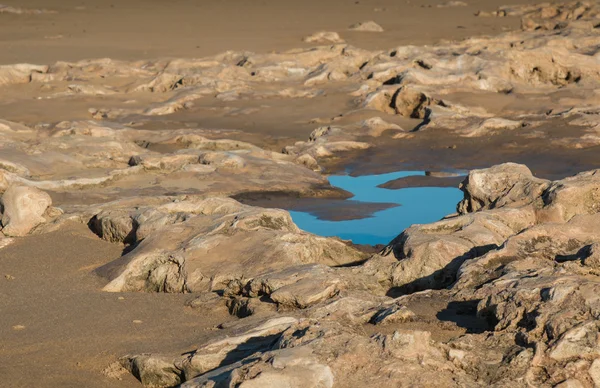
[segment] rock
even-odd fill
[[[373,117],[362,122],[361,125],[363,129],[367,131],[368,135],[376,137],[381,135],[384,131],[395,131],[406,132],[403,128],[397,124],[389,123],[385,121],[379,117]]]
[[[0,14],[4,13],[21,15],[24,14],[31,14],[35,15],[46,14],[53,14],[58,12],[53,10],[41,9],[23,8],[19,7],[14,7],[6,5],[0,5]]]
[[[193,352],[182,361],[182,368],[186,381],[214,369],[220,366],[230,364],[243,359],[257,352],[269,350],[281,335],[281,333],[297,322],[296,319],[288,317],[280,317],[266,322],[239,336],[218,340],[203,346]]]
[[[565,381],[555,386],[555,387],[560,388],[582,388],[586,387],[578,380],[574,379],[569,379]]]
[[[1,237],[2,233],[0,230],[0,249],[4,248],[15,242],[15,239],[13,238]]]
[[[465,194],[465,198],[458,204],[457,209],[461,214],[478,211],[483,209],[507,206],[515,207],[534,202],[549,187],[549,182],[541,179],[535,178],[526,166],[513,163],[506,163],[486,169],[470,171],[468,176],[461,184],[460,188]]]
[[[141,241],[131,252],[119,259],[100,268],[97,272],[111,280],[103,289],[114,292],[141,290],[167,292],[204,291],[222,291],[231,281],[251,278],[265,272],[276,271],[289,266],[319,262],[328,265],[337,265],[361,260],[365,255],[338,240],[316,236],[300,231],[286,211],[275,209],[262,209],[242,205],[230,199],[220,198],[209,198],[168,203],[154,211],[130,211],[129,218],[123,218],[123,212],[98,213],[101,218],[102,235],[117,236],[131,243]],[[312,299],[297,301],[302,304]],[[287,297],[280,293],[282,300]]]
[[[496,134],[499,131],[508,131],[520,129],[525,126],[523,122],[498,118],[489,118],[480,123],[473,126],[460,131],[461,134],[466,137],[476,137]]]
[[[119,211],[104,211],[92,217],[92,218],[89,222],[90,229],[96,233],[100,237],[110,242],[121,242],[129,244],[135,242],[135,233],[138,226],[127,212]]]
[[[28,83],[31,81],[33,73],[44,73],[48,71],[48,66],[43,66],[28,64],[18,64],[16,65],[6,65],[0,66],[0,85],[19,84],[24,83]],[[0,8],[0,13],[2,12],[2,8]]]
[[[375,309],[381,302],[374,300],[369,294],[369,298],[365,300],[359,297],[347,296],[336,300],[332,300],[328,303],[322,306],[316,306],[310,310],[310,317],[315,319],[322,320],[328,319],[336,321],[342,321],[349,322],[353,324],[364,324],[370,321],[377,310]]]
[[[266,295],[276,303],[283,306],[299,308],[303,309],[332,297],[337,294],[343,285],[341,279],[335,276],[334,271],[327,266],[315,264],[311,264],[295,267],[289,267],[282,271],[260,275],[251,280],[247,285],[243,286],[249,296],[254,297]]]
[[[595,359],[592,363],[588,371],[589,375],[590,375],[595,386],[600,386],[600,359]]]
[[[416,225],[409,228],[391,242],[384,251],[384,255],[392,254],[399,260],[390,267],[392,285],[404,293],[417,291],[431,288],[436,289],[445,287],[453,283],[459,268],[466,261],[485,254],[489,251],[498,248],[509,237],[520,232],[536,222],[535,214],[532,208],[512,209],[507,208],[455,217],[426,225]]]
[[[410,118],[424,118],[426,114],[426,107],[431,104],[431,99],[423,93],[416,90],[410,87],[405,86],[397,90],[392,99],[391,104],[397,114]]]
[[[181,371],[175,367],[170,359],[162,357],[150,355],[138,355],[136,356],[129,356],[123,357],[120,361],[122,366],[135,376],[145,387],[154,388],[171,387],[181,383]]]
[[[366,32],[382,32],[384,31],[382,27],[373,21],[366,21],[364,22],[355,23],[349,27],[349,30],[355,31]]]
[[[405,306],[397,304],[395,304],[390,307],[385,308],[379,311],[371,318],[370,322],[376,325],[392,323],[398,323],[407,322],[415,319],[416,317],[415,313],[410,310]]]
[[[11,186],[3,193],[0,203],[2,207],[2,233],[7,236],[14,237],[19,237],[28,234],[33,228],[46,221],[43,215],[53,202],[47,193],[32,187],[20,186]]]
[[[191,380],[181,386],[189,388],[214,385],[218,386],[228,380],[240,387],[250,388],[257,387],[274,387],[283,385],[290,388],[297,387],[316,387],[329,388],[333,387],[335,379],[331,370],[328,366],[318,362],[308,349],[301,348],[297,349],[285,349],[267,353],[269,358],[263,356],[259,362],[255,361],[248,364],[239,363],[220,368],[212,372]]]
[[[545,211],[545,216],[552,220],[558,219],[566,221],[579,214],[595,214],[600,212],[600,170],[594,170],[575,175],[553,183],[547,190],[544,195]]]
[[[582,357],[598,357],[600,354],[600,349],[598,346],[599,339],[598,334],[598,326],[596,322],[586,322],[566,332],[549,351],[549,357],[558,361]]]
[[[332,43],[336,44],[340,43],[344,43],[344,40],[340,37],[338,33],[334,32],[326,31],[321,31],[305,37],[303,41],[307,43]]]

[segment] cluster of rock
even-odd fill
[[[147,386],[225,387],[286,386],[353,386],[375,382],[384,386],[478,386],[489,385],[585,387],[600,384],[600,352],[598,310],[600,226],[600,171],[592,171],[554,182],[534,178],[524,165],[506,164],[471,172],[462,185],[465,197],[458,206],[458,213],[436,223],[408,228],[382,252],[352,267],[332,267],[319,263],[295,265],[229,282],[218,297],[199,296],[192,306],[205,309],[228,308],[231,313],[245,318],[236,323],[237,335],[215,339],[182,356],[147,354],[124,356],[120,362]],[[446,308],[463,304],[467,320],[484,322],[483,326],[441,340],[435,339],[436,332],[454,324],[419,313],[419,304],[434,304],[441,299]]]
[[[534,27],[493,37],[474,38],[425,47],[405,46],[386,51],[371,51],[348,46],[335,32],[320,32],[306,38],[306,42],[317,42],[329,45],[280,53],[258,54],[247,52],[227,52],[210,58],[127,62],[104,59],[41,66],[25,64],[0,66],[0,85],[20,83],[42,83],[38,99],[67,98],[74,95],[102,96],[106,98],[130,99],[126,108],[90,107],[90,114],[96,120],[126,121],[130,117],[147,117],[172,114],[182,110],[194,109],[194,103],[203,98],[227,102],[241,100],[265,100],[277,98],[310,99],[326,96],[329,89],[335,86],[347,90],[348,99],[355,109],[342,115],[360,112],[372,115],[393,115],[420,120],[407,130],[441,128],[466,137],[488,136],[509,131],[525,137],[548,137],[547,133],[536,129],[547,123],[559,123],[573,126],[574,136],[548,140],[558,147],[582,148],[600,145],[597,90],[600,77],[598,67],[598,5],[592,1],[556,5],[541,5],[506,8],[497,13],[559,24],[551,28]],[[528,100],[528,105],[515,104],[501,111],[485,104],[462,100],[464,94],[509,96],[516,100]],[[367,143],[380,132],[359,124],[364,118],[353,125],[348,125],[341,134],[330,131],[321,135],[354,141],[361,137]],[[350,143],[315,152],[325,158],[335,152],[365,146]],[[152,94],[141,103],[137,98],[148,93]],[[372,22],[364,22],[355,28],[367,28]],[[249,114],[259,107],[235,113]]]
[[[209,58],[129,62],[104,59],[41,66],[25,64],[0,66],[0,85],[40,84],[38,99],[66,99],[73,96],[96,96],[128,102],[121,108],[90,107],[90,119],[28,125],[0,120],[0,249],[22,236],[50,231],[72,221],[84,223],[103,240],[126,245],[124,256],[95,270],[106,279],[105,291],[193,293],[192,309],[225,309],[238,318],[228,338],[216,332],[215,339],[184,355],[140,354],[125,356],[118,362],[148,387],[246,387],[416,386],[600,386],[599,284],[600,268],[600,171],[589,171],[556,182],[537,178],[524,165],[506,164],[471,172],[461,187],[465,194],[455,213],[433,224],[411,226],[378,254],[368,255],[343,240],[316,236],[298,229],[287,211],[246,206],[229,197],[244,192],[288,192],[309,196],[343,196],[320,174],[322,161],[343,151],[368,150],[375,138],[411,139],[427,128],[437,128],[465,138],[510,132],[523,137],[548,137],[540,128],[549,123],[568,123],[574,135],[547,139],[553,147],[584,148],[600,145],[600,131],[597,3],[576,3],[499,9],[497,16],[524,16],[523,31],[426,47],[408,46],[374,53],[344,44],[337,33],[321,32],[304,39],[329,45],[269,54],[229,52]],[[353,111],[342,114],[358,120],[343,123],[337,118],[318,119],[309,138],[274,152],[234,138],[238,131],[198,129],[141,130],[128,123],[192,109],[197,100],[211,98],[224,102],[277,99],[316,99],[334,88],[343,90]],[[528,104],[499,111],[459,98],[465,93],[527,99]],[[353,30],[378,30],[371,23],[362,23]]]

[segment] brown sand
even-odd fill
[[[105,377],[101,371],[117,358],[129,353],[160,351],[179,351],[194,343],[205,341],[218,334],[213,327],[224,321],[234,319],[225,313],[199,311],[183,306],[192,296],[179,294],[107,293],[100,290],[103,284],[101,279],[92,274],[92,270],[120,256],[123,246],[102,241],[81,224],[73,224],[56,232],[23,238],[0,252],[0,387],[127,387],[139,384],[130,374],[124,375],[122,381]]]
[[[0,14],[2,37],[0,41],[0,64],[23,62],[46,63],[62,60],[70,61],[90,58],[107,57],[119,59],[137,59],[169,56],[176,57],[198,57],[215,54],[227,50],[244,50],[263,52],[300,47],[302,38],[319,30],[337,31],[351,44],[372,49],[383,49],[406,44],[430,44],[443,39],[457,39],[480,34],[494,34],[519,25],[519,18],[476,18],[472,16],[479,9],[490,11],[505,3],[499,0],[485,1],[481,0],[471,1],[464,7],[437,8],[445,1],[437,0],[420,1],[366,0],[309,0],[305,1],[273,0],[248,1],[242,0],[176,0],[172,1],[144,0],[4,0],[3,4],[27,8],[41,8],[58,11],[54,14],[30,15]],[[373,19],[386,30],[381,34],[369,34],[346,31],[352,23]],[[530,0],[520,0],[513,3],[530,3]]]

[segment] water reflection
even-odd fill
[[[360,219],[337,221],[321,220],[311,214],[304,212],[290,211],[294,222],[302,229],[318,235],[327,236],[337,236],[343,239],[351,240],[357,244],[386,244],[410,225],[434,222],[446,215],[454,212],[458,201],[462,200],[462,193],[458,188],[424,187],[405,188],[397,190],[382,189],[376,186],[395,179],[411,176],[425,175],[424,171],[403,171],[386,174],[355,177],[347,176],[331,176],[329,180],[331,184],[355,194],[350,200],[362,202],[379,203],[393,203],[399,206],[376,212],[371,217]]]

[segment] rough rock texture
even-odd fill
[[[465,199],[459,203],[457,209],[459,213],[464,214],[484,209],[491,209],[508,205],[512,207],[533,203],[549,186],[550,182],[535,178],[526,166],[511,163],[507,163],[482,170],[472,170],[460,187],[465,194]]]
[[[318,264],[289,267],[229,283],[223,297],[235,300],[256,300],[255,304],[277,306],[250,316],[240,335],[205,344],[188,355],[175,357],[165,364],[161,355],[126,356],[122,362],[144,381],[184,381],[186,387],[276,386],[282,382],[292,387],[311,386],[331,387],[369,384],[408,386],[416,384],[430,386],[593,386],[598,379],[599,346],[598,299],[600,268],[600,213],[596,206],[596,173],[592,171],[554,182],[534,178],[524,165],[506,164],[472,172],[464,183],[464,213],[429,225],[418,225],[406,230],[383,251],[363,264],[347,268],[332,268]],[[465,327],[466,331],[438,340],[441,333]],[[273,318],[285,311],[287,318]],[[388,297],[380,292],[388,288]]]
[[[0,200],[0,208],[2,215],[1,221],[2,227],[1,231],[6,236],[19,237],[27,234],[34,228],[47,220],[43,216],[52,203],[50,196],[46,193],[33,187],[19,186],[10,186],[3,194]]]
[[[281,193],[292,196],[339,198],[347,195],[330,186],[323,173],[333,163],[360,165],[360,155],[376,158],[379,150],[413,139],[435,164],[438,156],[470,166],[486,166],[485,156],[466,161],[480,144],[501,145],[505,161],[523,153],[520,143],[535,139],[548,156],[559,150],[575,166],[579,166],[579,153],[600,146],[600,88],[598,8],[596,1],[504,7],[487,16],[522,16],[522,30],[422,47],[407,46],[371,51],[347,45],[336,32],[320,32],[305,38],[305,43],[324,44],[276,53],[228,52],[205,58],[132,61],[98,59],[48,65],[18,64],[0,66],[0,86],[12,95],[3,110],[25,100],[28,112],[40,104],[72,107],[74,114],[50,114],[41,122],[0,121],[1,249],[29,233],[46,233],[71,220],[84,223],[101,238],[124,248],[122,258],[104,265],[95,264],[95,273],[104,276],[104,291],[194,293],[185,308],[229,312],[233,321],[215,326],[213,339],[184,347],[171,354],[132,354],[121,359],[121,365],[147,386],[230,387],[310,387],[403,386],[473,387],[592,386],[600,384],[599,308],[600,244],[600,173],[597,169],[554,181],[537,178],[527,166],[511,163],[471,171],[461,186],[465,196],[454,213],[435,223],[407,227],[378,254],[366,254],[343,240],[316,236],[299,229],[285,210],[247,206],[228,197],[250,193]],[[277,122],[274,136],[252,134],[239,130],[195,127],[196,118],[246,117],[245,124],[271,114],[273,106],[282,107],[288,122]],[[336,108],[308,119],[295,110],[318,107],[334,99]],[[352,26],[349,36],[384,30],[371,21]],[[395,153],[388,167],[412,165],[411,155]],[[291,140],[281,127],[301,125],[307,132]],[[462,156],[446,156],[457,147],[453,142],[472,146]],[[33,10],[0,6],[0,13],[37,13]],[[461,2],[447,2],[442,7],[462,6]]]
[[[153,208],[146,208],[100,211],[91,218],[90,227],[105,240],[134,244],[134,248],[122,258],[99,269],[99,273],[111,281],[103,288],[108,291],[137,291],[141,290],[170,292],[223,290],[231,281],[241,281],[267,271],[279,269],[292,265],[311,263],[334,265],[348,264],[362,260],[366,256],[339,240],[311,235],[298,229],[286,211],[248,207],[228,198],[213,198],[203,199],[191,197],[181,200],[173,200]],[[278,294],[281,303],[298,304],[311,303],[317,295],[294,301],[285,299],[294,297],[281,290]],[[330,292],[334,292],[336,284],[332,284]]]

